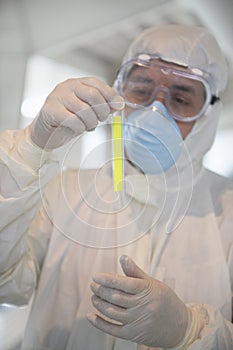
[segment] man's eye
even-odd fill
[[[152,90],[143,88],[136,88],[132,90],[131,89],[131,93],[135,95],[144,96],[151,96],[152,92]]]
[[[172,99],[173,103],[179,104],[182,105],[189,105],[189,101],[186,99],[180,96],[173,96]]]
[[[130,93],[136,96],[137,95],[142,97],[143,96],[151,96],[152,92],[153,94],[153,89],[150,85],[149,87],[147,84],[138,83],[138,84],[133,83],[135,84],[131,84],[128,86],[129,90]]]

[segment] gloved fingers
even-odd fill
[[[106,287],[120,290],[124,292],[132,294],[136,294],[140,293],[147,288],[148,284],[146,280],[125,276],[112,274],[110,273],[97,273],[93,278],[94,282]]]
[[[132,321],[133,313],[129,313],[126,309],[120,307],[103,300],[95,295],[93,295],[91,299],[92,301],[93,306],[102,314],[107,317],[113,320],[122,324],[126,324]]]
[[[65,125],[67,117],[67,113],[69,112],[76,115],[82,122],[85,126],[84,130],[94,130],[98,123],[98,117],[92,107],[83,101],[77,98],[73,92],[68,93],[65,91],[62,95],[62,97],[58,97],[53,94],[51,96],[48,100],[43,111],[44,114],[47,110],[51,114],[51,118],[60,125],[62,124]],[[107,110],[106,113],[110,113],[109,107],[106,107]],[[47,118],[47,119],[50,125],[50,120]]]
[[[106,101],[104,97],[99,91],[99,90],[94,87],[90,87],[85,85],[86,84],[82,84],[82,86],[78,92],[78,95],[76,95],[76,99],[82,100],[86,105],[87,106],[95,112],[97,120],[102,121],[106,119],[108,117],[111,112],[111,108],[107,101]],[[78,114],[79,110],[77,110]]]
[[[126,335],[124,331],[124,326],[122,325],[118,325],[105,320],[99,316],[95,314],[89,313],[87,316],[87,318],[91,324],[100,330],[111,335],[115,337],[119,337],[125,339],[127,339]]]
[[[138,278],[146,279],[150,278],[142,269],[138,267],[134,261],[129,257],[125,255],[122,255],[120,259],[120,262],[123,270],[126,276],[128,276]]]
[[[104,82],[95,78],[89,77],[85,78],[81,78],[80,81],[84,84],[89,87],[96,88],[99,92],[101,94],[112,109],[119,110],[123,109],[125,104],[123,98],[118,94],[116,90],[111,87]],[[95,106],[98,103],[94,103]]]
[[[43,113],[49,125],[60,126],[64,126],[68,127],[73,130],[76,135],[80,134],[86,130],[91,130],[95,129],[98,123],[98,118],[94,111],[89,105],[82,101],[77,99],[73,94],[64,95],[62,98],[57,99],[56,110],[52,105],[54,99],[49,99],[43,110]]]
[[[55,109],[50,107],[50,103],[53,103],[49,101],[49,102],[44,105],[41,110],[46,121],[47,127],[47,128],[52,127],[55,131],[57,127],[66,127],[70,129],[77,135],[82,133],[86,130],[86,126],[80,118],[79,118],[62,104],[58,104]],[[42,123],[42,119],[38,117],[38,123]]]
[[[113,109],[120,109],[124,108],[124,100],[116,91],[105,83],[95,78],[69,79],[57,85],[53,91],[48,96],[36,119],[34,120],[30,129],[30,136],[33,142],[38,146],[42,148],[53,149],[59,147],[68,142],[74,137],[81,134],[86,130],[91,130],[95,129],[99,121],[106,119]]]
[[[88,86],[79,81],[74,87],[78,91],[72,91],[72,95],[71,92],[68,100],[68,96],[64,100],[65,102],[70,101],[70,106],[68,106],[75,114],[79,114],[83,111],[90,112],[92,111],[97,121],[102,121],[106,119],[111,112],[111,108],[107,102],[104,97],[97,88]],[[79,88],[76,87],[79,86]]]
[[[74,114],[75,114],[77,118],[81,120],[84,125],[86,130],[91,130],[95,129],[98,124],[98,117],[93,109],[87,104],[86,103],[75,98],[68,98],[68,96],[64,103],[65,108]],[[108,115],[111,112],[109,111]]]
[[[123,308],[130,308],[134,307],[136,302],[137,302],[138,298],[135,298],[133,294],[129,294],[119,290],[105,287],[94,282],[92,282],[90,287],[93,293],[100,298],[113,304]]]
[[[67,109],[76,114],[78,114],[81,110],[85,110],[92,109],[96,113],[97,120],[102,121],[107,118],[110,113],[112,109],[120,109],[124,108],[124,101],[122,97],[112,88],[102,81],[95,78],[80,78],[78,79],[69,79],[60,84],[58,84],[52,92],[47,98],[46,103],[50,105],[50,109],[53,110],[55,103],[57,106],[57,103],[65,105]]]
[[[140,342],[136,340],[139,340],[143,339],[143,334],[141,337],[140,331],[131,326],[131,324],[122,325],[105,319],[100,316],[93,313],[89,313],[88,315],[87,313],[87,318],[92,325],[102,331],[115,337],[118,337],[123,339],[130,340],[136,342]]]
[[[74,136],[76,136],[82,134],[87,128],[86,126],[80,118],[75,115],[71,113],[70,113],[69,117],[67,117],[59,127],[64,127],[68,128],[73,132]]]
[[[105,101],[104,103],[100,103],[94,104],[92,105],[92,109],[93,109],[97,116],[99,121],[104,121],[108,117],[111,112],[111,108],[109,106]]]

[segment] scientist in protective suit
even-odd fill
[[[202,159],[213,143],[221,108],[220,94],[225,88],[227,77],[225,60],[215,39],[203,27],[170,25],[147,29],[133,42],[126,54],[113,88],[95,78],[70,79],[58,85],[49,95],[36,119],[25,130],[4,132],[1,136],[0,145],[1,165],[0,302],[25,305],[34,295],[22,349],[82,350],[91,349],[196,349],[216,350],[233,349],[232,301],[233,265],[233,210],[233,187],[231,181],[204,169]],[[123,191],[113,192],[111,162],[107,162],[99,169],[70,170],[56,174],[58,166],[52,150],[74,140],[76,136],[93,129],[103,121],[108,125],[109,115],[117,111],[125,118],[123,127],[125,154]]]

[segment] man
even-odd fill
[[[2,190],[1,263],[0,301],[18,304],[27,303],[35,289],[34,300],[23,342],[22,349],[141,349],[154,348],[191,349],[231,349],[233,329],[231,322],[232,234],[232,208],[233,190],[231,182],[204,169],[201,160],[212,145],[221,108],[219,95],[226,85],[226,68],[224,59],[214,38],[203,28],[171,25],[147,30],[130,46],[115,84],[115,90],[95,78],[71,79],[57,86],[47,99],[35,121],[24,131],[3,133],[1,140],[1,186]],[[98,170],[69,171],[59,175],[43,190],[56,170],[51,151],[86,131],[92,130],[112,112],[122,110],[125,117],[124,133],[126,159],[124,192],[117,194],[113,192],[111,170],[107,165]]]

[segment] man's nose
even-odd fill
[[[166,101],[168,97],[168,92],[166,87],[162,86],[160,87],[159,88],[155,90],[154,95],[153,97],[154,101],[158,101],[165,105],[166,103]]]

